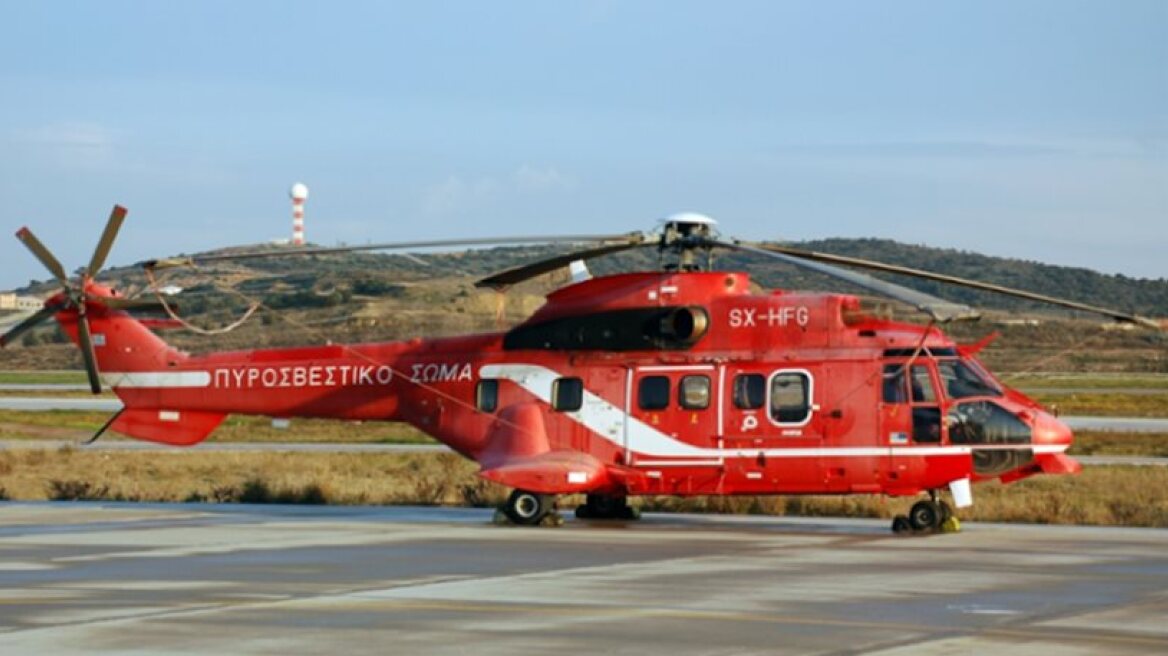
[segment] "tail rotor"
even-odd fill
[[[15,235],[48,270],[61,286],[62,291],[48,300],[43,308],[14,327],[0,337],[0,347],[7,346],[23,334],[62,311],[72,309],[77,312],[77,335],[91,391],[96,395],[103,391],[94,350],[94,340],[88,316],[92,304],[116,310],[158,308],[158,302],[121,298],[92,293],[91,284],[103,267],[127,213],[126,208],[115,205],[87,268],[82,271],[74,282],[70,280],[60,262],[27,226],[20,229]]]

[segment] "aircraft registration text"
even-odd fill
[[[805,306],[791,307],[793,306],[767,308],[765,312],[760,311],[759,308],[745,307],[731,309],[729,315],[729,324],[731,328],[754,327],[760,325],[765,325],[772,328],[779,327],[785,327],[793,323],[801,327],[807,327],[809,320],[809,309]]]

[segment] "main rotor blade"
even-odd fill
[[[166,258],[141,262],[142,267],[154,270],[205,263],[244,259],[333,254],[366,251],[478,246],[520,244],[548,244],[594,242],[607,242],[630,239],[630,235],[572,235],[550,236],[522,236],[441,240],[406,242],[395,242],[335,247],[279,248],[271,250],[240,253],[230,253],[191,257]]]
[[[476,282],[475,286],[481,288],[490,288],[500,292],[511,286],[565,266],[576,260],[585,260],[630,249],[656,245],[651,241],[634,241],[631,237],[624,243],[610,244],[588,249],[579,250],[548,258],[529,264],[517,266],[492,275]]]
[[[53,275],[63,287],[68,288],[69,284],[65,271],[61,264],[31,231],[28,227],[22,227],[16,234],[17,238],[22,242]]]
[[[23,320],[0,337],[0,348],[4,347],[12,343],[19,337],[36,326],[50,318],[64,307],[60,305],[54,305],[52,306],[47,306]]]
[[[155,299],[143,298],[136,299],[114,298],[96,298],[90,297],[91,302],[99,304],[111,309],[135,311],[165,311],[166,307],[162,303]]]
[[[92,394],[100,394],[102,390],[100,378],[98,372],[94,350],[87,316],[82,312],[78,317],[78,328],[79,344],[82,354]]]
[[[114,241],[121,227],[127,213],[126,209],[119,205],[115,205],[91,259],[85,274],[91,279],[97,276],[104,264]]]
[[[753,243],[754,247],[803,259],[831,263],[908,276],[1021,298],[1101,315],[1122,322],[1128,322],[1159,330],[1160,326],[1156,321],[1139,315],[1122,312],[1069,300],[984,282],[874,261],[799,249],[778,245]]]
[[[978,318],[979,314],[968,306],[944,300],[903,286],[877,279],[867,274],[852,271],[788,254],[745,242],[714,242],[725,247],[770,257],[798,267],[810,270],[839,279],[889,298],[907,303],[926,313],[934,319],[942,323],[957,320]]]

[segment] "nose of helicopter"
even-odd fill
[[[1073,441],[1073,433],[1067,425],[1052,415],[1046,412],[1037,412],[1033,422],[1033,444],[1038,445],[1070,445]]]
[[[1035,448],[1035,457],[1044,472],[1053,474],[1076,473],[1082,469],[1081,463],[1066,455],[1065,451],[1073,443],[1073,433],[1067,425],[1049,413],[1039,411],[1033,419],[1033,433],[1032,442]]]

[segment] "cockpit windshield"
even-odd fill
[[[937,366],[939,375],[947,395],[951,399],[958,399],[982,396],[989,396],[998,397],[1003,395],[1003,391],[986,375],[972,363],[957,359],[937,359]]]

